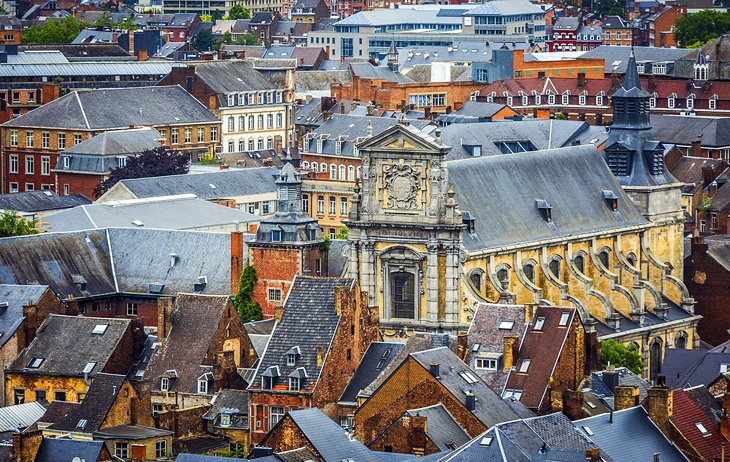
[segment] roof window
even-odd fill
[[[701,433],[703,437],[708,436],[711,434],[701,422],[696,422],[695,424],[698,429]]]
[[[559,323],[559,326],[567,326],[570,315],[570,313],[568,312],[563,312],[562,311],[561,316]]]
[[[103,335],[107,329],[109,325],[107,324],[97,324],[94,328],[92,332],[93,335]]]
[[[585,426],[582,426],[583,429],[588,436],[593,436],[595,435],[593,431],[590,428],[590,427],[583,425]]]
[[[91,362],[87,363],[82,372],[85,374],[91,373],[94,369],[96,364],[95,362]]]
[[[512,330],[512,329],[514,326],[514,321],[501,321],[498,326],[498,329],[501,330]]]
[[[28,365],[29,368],[37,369],[38,368],[41,366],[44,360],[44,358],[33,358]]]
[[[534,330],[541,331],[543,328],[545,321],[546,318],[544,317],[538,317],[535,322],[534,329]]]
[[[527,373],[530,365],[531,361],[530,359],[524,359],[521,364],[519,370],[520,373]]]

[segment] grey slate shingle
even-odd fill
[[[23,311],[23,306],[29,304],[36,305],[49,288],[47,285],[24,285],[0,284],[0,302],[7,302],[9,305],[0,312],[0,332],[2,333],[0,339],[0,348],[13,336],[24,320]]]

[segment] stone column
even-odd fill
[[[459,322],[459,283],[458,279],[459,257],[459,249],[453,245],[446,248],[446,270],[445,293],[445,321],[453,323]]]
[[[362,288],[368,292],[369,303],[371,306],[376,305],[376,280],[374,254],[374,244],[370,241],[365,241],[362,247]],[[383,313],[386,312],[385,307],[383,307]]]
[[[360,260],[359,258],[358,243],[354,241],[350,241],[349,244],[350,248],[349,249],[349,277],[356,279],[362,289],[364,290],[364,283],[362,279],[359,264]]]
[[[438,242],[434,240],[430,240],[427,245],[428,252],[426,260],[426,320],[435,322],[438,321],[438,296],[439,292],[438,287],[439,280],[438,267]]]

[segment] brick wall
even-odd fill
[[[206,426],[202,416],[207,413],[211,406],[206,405],[202,406],[190,407],[184,409],[172,410],[168,410],[158,413],[155,419],[156,423],[156,427],[173,432],[176,439],[199,435],[204,435],[206,432]]]
[[[425,434],[428,424],[427,419],[422,416],[412,418],[405,415],[382,434],[382,436],[372,443],[369,447],[375,451],[384,451],[407,454],[416,454],[420,456],[441,451]],[[440,432],[439,428],[435,428],[434,432]]]
[[[278,453],[303,447],[307,447],[313,454],[317,455],[318,453],[306,437],[296,425],[291,418],[287,416],[282,421],[279,426],[264,439],[261,444],[272,449],[274,453]]]
[[[93,201],[97,198],[94,194],[95,188],[106,178],[102,175],[92,175],[73,173],[57,173],[57,190],[59,194],[68,195],[80,194]]]
[[[579,386],[585,376],[586,352],[585,331],[576,312],[567,338],[553,373],[553,380],[550,386],[551,391],[556,391],[561,393],[569,389],[576,390]],[[545,399],[541,404],[541,409],[544,410],[548,404],[549,397],[547,393]]]

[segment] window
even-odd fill
[[[272,129],[273,127],[273,114],[268,114],[267,117],[267,129]]]
[[[529,98],[527,95],[523,95],[521,99],[521,102],[522,106],[527,106],[529,103]]]
[[[31,155],[27,155],[25,156],[26,166],[26,174],[34,174],[34,157]]]
[[[234,152],[235,150],[235,143],[233,140],[229,140],[228,143],[228,152]]]
[[[56,401],[66,401],[66,392],[64,391],[55,391],[54,395]]]
[[[526,263],[523,267],[523,271],[525,275],[525,276],[530,282],[534,283],[535,281],[535,268],[534,264],[530,263]]]
[[[306,195],[306,194],[302,196],[302,211],[305,213],[309,213],[309,195]],[[317,164],[312,164],[315,165]]]
[[[26,147],[33,147],[33,141],[34,137],[33,135],[33,131],[26,131]]]
[[[174,144],[178,144],[179,142],[179,129],[175,128],[171,129],[171,143]]]
[[[250,116],[248,119],[248,129],[250,130],[254,130],[255,126],[255,120],[254,116]]]
[[[37,389],[35,393],[36,397],[36,401],[46,401],[46,390],[42,389]]]
[[[14,147],[18,147],[18,130],[14,129],[13,129],[11,130],[10,131],[10,145]]]
[[[270,430],[284,417],[284,407],[276,406],[270,406]]]
[[[9,156],[10,162],[10,168],[9,166],[10,173],[18,173],[18,155],[14,154],[13,154]]]
[[[694,98],[687,98],[686,101],[686,108],[689,109],[693,109],[694,107]]]
[[[263,150],[264,148],[264,140],[263,138],[259,138],[257,141],[257,149],[259,150]]]
[[[275,230],[272,230],[272,241],[277,242],[283,241],[282,240],[282,231],[279,229]],[[253,209],[252,211],[253,206],[251,204],[249,207],[249,213],[253,213]]]
[[[274,144],[273,137],[269,137],[267,138],[266,147],[268,149],[272,149],[274,148]]]
[[[204,376],[198,379],[198,394],[207,394],[208,392],[208,380],[207,376]]]
[[[82,135],[77,133],[75,134],[74,135],[74,145],[80,144],[82,141]]]
[[[336,199],[334,196],[330,196],[329,199],[329,215],[335,215],[336,213]]]
[[[319,197],[318,195],[317,209],[317,213],[320,214],[324,214],[324,196],[320,195]]]
[[[258,115],[257,120],[257,128],[260,130],[264,128],[264,116],[262,115]]]
[[[351,165],[347,167],[349,168],[348,169],[347,180],[350,181],[354,181],[355,179],[355,167]]]
[[[205,140],[205,129],[203,128],[198,128],[197,133],[197,139],[198,143],[203,143]]]
[[[522,373],[527,373],[530,365],[531,361],[530,359],[524,359],[521,364],[519,368],[519,372]]]
[[[243,139],[239,139],[238,146],[238,151],[240,152],[244,152],[245,150],[245,142]],[[229,141],[229,145],[233,142],[231,141],[233,140]]]
[[[555,94],[552,94],[552,93],[548,95],[548,104],[550,105],[554,105],[555,103]]]
[[[167,448],[166,441],[164,440],[160,440],[155,443],[155,456],[158,458],[166,457],[167,455]]]
[[[287,366],[295,366],[296,364],[296,353],[288,353],[286,356],[286,362]]]
[[[29,368],[36,369],[40,367],[42,364],[44,360],[44,358],[34,358],[29,362],[28,367]]]
[[[283,124],[283,116],[280,112],[276,117],[276,124],[277,128],[282,128]]]
[[[187,145],[188,144],[192,142],[192,129],[190,128],[185,128],[184,131],[184,141]]]
[[[25,401],[25,389],[15,389],[14,392],[14,404],[23,404]]]
[[[669,98],[668,99],[668,108],[674,108],[675,106],[675,98],[671,97]]]
[[[560,260],[557,258],[555,258],[549,262],[549,268],[551,272],[556,278],[560,278]]]
[[[603,106],[603,95],[597,95],[596,98],[596,105],[599,106]]]
[[[493,358],[476,358],[475,363],[475,369],[480,370],[497,370],[497,359]]]
[[[19,186],[17,182],[11,182],[10,185],[10,191],[11,193],[20,191],[19,190]]]
[[[650,108],[655,108],[656,106],[656,97],[651,97],[649,101],[649,104]]]
[[[247,145],[248,143],[248,150],[250,151],[254,151],[255,147],[255,143],[254,139],[249,139]]]
[[[35,185],[32,183],[25,183],[25,191],[34,191],[35,189]]]
[[[601,264],[604,268],[608,269],[609,267],[609,255],[607,250],[604,250],[599,253],[598,257]]]
[[[290,377],[289,380],[289,391],[298,391],[300,388],[300,379],[297,377]]]
[[[127,459],[129,456],[129,443],[125,442],[115,442],[115,456],[122,459]]]
[[[717,105],[717,99],[713,97],[714,98],[709,99],[709,109],[713,110],[716,109]]]
[[[534,329],[534,330],[539,331],[541,331],[543,328],[546,318],[544,317],[538,317],[535,322]]]
[[[561,316],[559,323],[559,326],[567,326],[570,315],[570,313],[568,312],[563,312],[562,311]]]
[[[50,175],[50,157],[46,156],[42,156],[41,159],[41,174],[44,175]]]
[[[69,195],[70,193],[70,185],[68,184],[64,184],[63,187],[63,194],[65,195]]]
[[[138,314],[138,303],[134,302],[127,302],[126,304],[126,308],[127,316],[137,316]]]
[[[218,139],[218,128],[216,127],[211,127],[210,132],[210,140],[213,141],[217,141]]]
[[[541,95],[534,95],[535,105],[541,105]]]
[[[568,105],[569,103],[569,94],[563,94],[562,97],[562,104],[564,105]]]
[[[331,164],[330,167],[329,171],[329,175],[330,179],[336,180],[337,178],[337,167],[335,164]]]
[[[499,330],[511,330],[514,326],[515,322],[510,320],[508,321],[503,321],[499,322],[498,327]]]
[[[586,101],[587,99],[585,94],[581,94],[580,96],[579,94],[579,105],[586,105]]]
[[[344,216],[347,215],[347,198],[343,197],[342,196],[340,203],[340,215]]]
[[[221,426],[230,426],[231,422],[231,416],[228,414],[221,414],[220,423]]]
[[[695,424],[698,430],[701,432],[702,436],[707,436],[711,434],[701,422],[696,422]]]
[[[268,289],[268,300],[271,301],[281,301],[281,297],[282,293],[281,289]]]
[[[579,272],[584,274],[585,272],[585,259],[583,255],[579,254],[574,257],[574,263],[576,267],[576,268]]]
[[[50,134],[47,132],[43,132],[42,135],[42,148],[47,149],[50,147]]]

